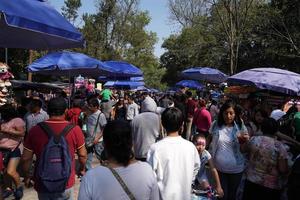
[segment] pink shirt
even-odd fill
[[[208,111],[204,108],[200,108],[199,110],[198,108],[194,115],[193,122],[196,126],[198,130],[205,132],[207,132],[209,129],[211,125],[212,121],[210,112]]]
[[[14,150],[22,139],[22,137],[20,137],[4,133],[1,133],[1,130],[0,132],[0,148],[2,148]],[[14,118],[8,122],[4,123],[1,125],[1,129],[5,129],[9,131],[11,131],[9,130],[15,131],[18,126],[18,128],[22,127],[24,130],[25,132],[25,122],[20,118]]]

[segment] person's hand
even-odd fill
[[[24,179],[24,183],[25,187],[29,188],[33,186],[33,182],[30,177],[28,177]]]
[[[250,137],[248,133],[239,133],[237,136],[238,140],[240,144],[243,144],[249,141]]]
[[[96,139],[93,141],[93,144],[97,144],[99,141],[100,140]]]
[[[222,198],[224,195],[224,193],[221,187],[217,187],[216,190],[216,192],[219,198]]]
[[[78,175],[79,178],[85,175],[86,173],[86,171],[84,170],[80,170],[77,175]]]

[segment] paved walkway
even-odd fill
[[[32,188],[26,188],[24,185],[24,195],[22,199],[23,200],[36,200],[38,199],[36,191],[31,187]],[[74,200],[76,200],[78,195],[80,184],[80,180],[76,177],[78,176],[76,176],[74,188]],[[99,165],[99,161],[94,157],[92,165],[94,166],[92,167],[95,167]],[[7,200],[12,200],[14,199],[13,194],[11,197],[7,198]]]

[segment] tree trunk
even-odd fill
[[[234,73],[235,61],[234,63],[235,58],[234,60],[235,56],[234,47],[234,43],[232,42],[230,42],[230,75],[233,75]]]

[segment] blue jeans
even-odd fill
[[[38,199],[41,200],[73,200],[74,198],[74,188],[72,187],[68,189],[61,193],[38,193]]]
[[[87,155],[86,168],[86,170],[88,170],[92,169],[93,153],[93,150],[91,153],[90,151]]]

